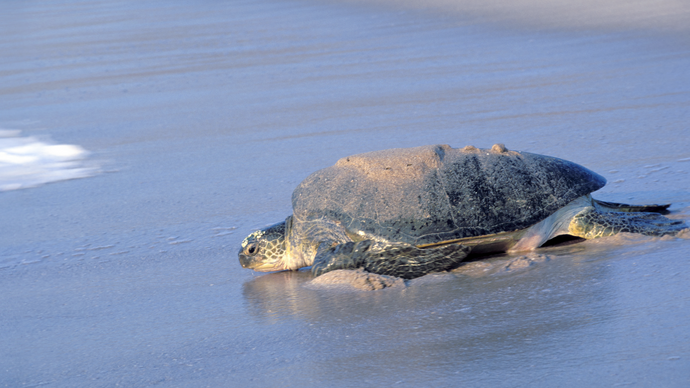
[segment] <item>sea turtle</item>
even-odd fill
[[[655,236],[676,233],[687,227],[682,221],[669,219],[661,215],[669,205],[653,205],[637,206],[599,201],[592,198],[590,193],[603,187],[606,181],[603,177],[577,164],[557,158],[524,152],[509,151],[500,143],[489,149],[480,149],[470,146],[457,150],[445,144],[365,153],[340,159],[335,165],[313,173],[296,188],[292,196],[293,213],[285,221],[252,233],[242,243],[238,258],[242,266],[259,271],[295,270],[311,265],[314,276],[336,269],[354,269],[362,267],[369,272],[411,279],[432,272],[452,269],[469,255],[493,252],[533,250],[558,235],[569,235],[588,239],[629,232]]]

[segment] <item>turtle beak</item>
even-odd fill
[[[239,255],[239,260],[242,267],[251,269],[252,267],[253,262],[252,258],[242,253],[241,249]]]
[[[283,269],[276,266],[276,263],[269,261],[268,262],[264,256],[258,255],[251,256],[244,254],[241,249],[238,255],[240,263],[243,268],[250,269],[261,272],[265,272],[278,271]]]
[[[238,253],[239,261],[242,267],[245,268],[249,269],[253,269],[261,262],[256,258],[258,257],[254,256],[246,255],[243,248],[241,248]]]

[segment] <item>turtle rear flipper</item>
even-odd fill
[[[316,276],[337,269],[349,269],[364,268],[367,272],[410,279],[420,277],[429,273],[451,269],[460,264],[466,257],[470,251],[470,247],[455,244],[423,249],[404,243],[388,243],[367,240],[363,241],[343,243],[323,250],[316,255],[312,269],[312,273]]]
[[[573,217],[569,225],[569,234],[587,239],[611,236],[622,232],[635,233],[651,236],[674,235],[687,227],[683,221],[670,219],[660,214],[653,212],[603,212],[598,210],[593,207],[587,207]]]
[[[633,205],[621,203],[616,203],[598,200],[594,199],[595,203],[600,206],[606,211],[623,212],[650,212],[663,214],[667,214],[670,212],[667,210],[671,204],[659,204],[637,205]]]

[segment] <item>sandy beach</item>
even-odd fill
[[[624,236],[538,250],[524,255],[498,255],[445,274],[434,274],[381,290],[366,291],[316,284],[308,271],[262,274],[242,269],[236,256],[242,239],[253,230],[284,220],[291,212],[291,192],[311,172],[334,164],[341,157],[381,149],[436,144],[485,147],[502,142],[510,149],[539,153],[574,161],[605,176],[609,184],[594,194],[597,199],[637,203],[672,203],[670,218],[690,220],[690,42],[687,38],[689,6],[673,1],[601,1],[576,9],[562,1],[523,0],[511,3],[439,0],[420,3],[403,0],[175,2],[64,1],[10,2],[0,16],[0,378],[4,387],[143,387],[348,386],[579,387],[585,386],[686,387],[690,382],[690,239]]]

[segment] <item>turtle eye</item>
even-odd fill
[[[245,252],[250,255],[253,255],[257,253],[258,249],[257,244],[253,243],[251,244],[250,244],[245,248]]]

